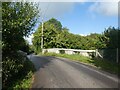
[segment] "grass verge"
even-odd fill
[[[89,58],[81,55],[75,54],[72,55],[64,54],[48,53],[43,54],[46,56],[53,56],[67,58],[74,61],[78,61],[85,64],[93,66],[100,69],[111,73],[116,74],[120,73],[119,69],[120,71],[120,64],[117,64],[117,63],[106,60],[94,58],[94,59]]]

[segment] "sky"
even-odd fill
[[[40,10],[41,17],[40,17],[39,21],[41,21],[42,16],[45,22],[46,21],[53,17],[54,18],[55,18],[59,21],[60,21],[63,27],[67,27],[71,33],[82,35],[87,35],[91,33],[101,33],[107,28],[110,26],[118,27],[118,3],[116,2],[44,2],[40,2],[39,6]],[[29,36],[31,37],[26,38],[29,42],[31,45],[31,38],[33,38],[33,35]],[[35,26],[35,31],[38,27],[39,23]]]

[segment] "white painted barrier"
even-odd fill
[[[91,57],[91,55],[95,54],[94,55],[96,54],[96,50],[85,50],[75,49],[71,49],[57,48],[51,48],[49,49],[42,49],[44,50],[41,52],[46,53],[44,52],[52,53],[61,53],[62,50],[65,54],[76,54],[77,53],[84,56]]]

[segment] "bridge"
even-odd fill
[[[85,50],[75,49],[71,49],[57,48],[51,48],[47,49],[43,49],[42,52],[43,53],[48,53],[46,52],[51,53],[64,54],[78,54],[92,58],[90,57],[95,56],[97,56],[97,50]]]

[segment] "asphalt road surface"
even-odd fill
[[[103,71],[97,69],[86,65],[66,59],[62,58],[58,58],[49,56],[41,56],[31,55],[33,56],[29,56],[31,60],[34,64],[37,70],[34,75],[34,77],[32,83],[32,88],[118,88],[118,80],[117,76]]]

